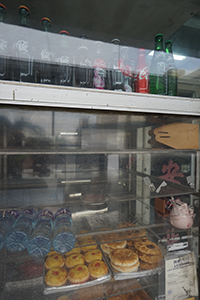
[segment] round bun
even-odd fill
[[[77,254],[73,254],[69,256],[68,255],[65,259],[65,264],[67,268],[71,268],[77,265],[80,265],[85,263],[85,259],[83,255],[79,253]]]
[[[55,255],[51,255],[47,256],[47,257],[44,264],[45,264],[45,268],[48,270],[49,270],[54,267],[63,267],[64,265],[64,259],[62,255],[60,254],[53,254]]]
[[[84,257],[87,263],[90,263],[91,261],[98,260],[102,260],[102,252],[98,249],[95,249],[87,251],[84,255]]]
[[[89,272],[91,276],[91,277],[95,278],[99,278],[102,277],[108,273],[108,268],[106,264],[104,264],[106,263],[100,260],[95,260],[97,261],[93,261],[89,264],[88,269],[89,267]]]
[[[112,260],[111,262],[111,266],[116,270],[120,272],[125,273],[135,272],[137,271],[140,264],[139,261],[135,264],[131,266],[120,266],[113,264]]]
[[[101,244],[101,247],[102,251],[108,255],[112,252],[113,249],[106,246],[104,245],[106,244]]]
[[[149,240],[145,241],[142,241],[140,238],[140,240],[135,242],[134,245],[135,248],[139,251],[145,254],[152,255],[160,255],[161,253],[161,251],[157,244],[156,244],[153,242]]]
[[[52,286],[58,287],[56,286],[61,286],[65,284],[67,280],[67,273],[66,269],[58,267],[53,267],[55,268],[51,268],[46,274],[45,277],[45,281],[46,285],[50,286],[54,287]]]
[[[64,255],[66,256],[70,256],[72,254],[77,254],[81,252],[81,248],[79,247],[77,246],[79,246],[77,242],[76,241],[74,248],[70,251],[65,253]]]
[[[124,248],[126,249],[120,249],[112,251],[109,256],[113,264],[118,266],[129,267],[135,265],[138,261],[138,255],[134,252],[132,250],[128,249]]]
[[[97,247],[96,241],[92,238],[84,238],[86,239],[81,240],[80,244],[81,248],[81,251],[86,252],[90,250],[96,249]]]
[[[148,263],[153,264],[157,263],[162,260],[163,256],[161,253],[157,255],[149,255],[142,253],[139,251],[138,250],[138,255],[140,260]]]
[[[89,278],[89,271],[87,266],[85,265],[77,265],[69,270],[68,277],[69,281],[73,284],[77,284],[86,282]]]
[[[145,270],[148,270],[153,269],[158,267],[158,263],[148,263],[141,260],[140,263],[140,267]]]

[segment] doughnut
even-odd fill
[[[138,251],[144,253],[144,254],[153,255],[161,255],[161,251],[158,245],[153,242],[149,240],[145,241],[142,241],[140,238],[139,241],[135,241],[134,246]]]
[[[64,259],[62,255],[60,254],[53,254],[55,255],[51,255],[47,256],[47,257],[44,264],[45,264],[45,268],[48,270],[54,267],[63,267],[64,265]]]
[[[71,268],[77,265],[81,265],[85,263],[85,259],[83,255],[79,253],[77,254],[73,254],[69,256],[68,255],[65,259],[65,264],[67,268]]]
[[[110,259],[114,265],[125,267],[129,267],[134,265],[139,261],[138,256],[136,253],[129,249],[125,248],[126,249],[118,249],[111,252],[109,256],[110,258]]]
[[[98,260],[90,262],[88,267],[89,271],[90,274],[92,278],[98,278],[102,277],[108,273],[108,268],[106,264],[104,264],[106,263],[100,260]]]
[[[65,284],[67,280],[67,273],[66,269],[59,267],[54,267],[47,271],[47,272],[45,276],[45,281],[46,285],[51,286],[61,286]]]
[[[69,282],[73,284],[77,284],[86,282],[89,278],[90,277],[88,267],[85,265],[77,265],[69,270],[68,276]]]
[[[98,260],[102,260],[102,252],[98,249],[95,249],[87,251],[84,255],[84,257],[87,263],[90,263],[91,261]]]

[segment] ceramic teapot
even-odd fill
[[[170,213],[169,218],[171,224],[175,227],[179,229],[189,229],[193,224],[195,216],[194,211],[194,210],[187,205],[187,203],[182,202],[179,198],[173,201],[173,207]]]

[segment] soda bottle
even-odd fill
[[[47,84],[54,84],[55,82],[55,75],[53,71],[53,53],[50,49],[49,44],[49,34],[51,30],[51,21],[48,17],[43,17],[41,20],[41,25],[43,33],[42,41],[40,47],[40,60],[41,58],[40,65],[38,72],[39,70],[39,75],[38,75],[40,83]]]
[[[138,93],[148,93],[149,91],[149,75],[147,66],[145,58],[145,49],[143,48],[139,48],[138,51],[137,61],[135,69],[134,80],[134,91]]]
[[[5,214],[5,216],[1,216],[0,219],[0,251],[3,247],[5,242],[5,240],[7,236],[11,231],[16,219],[19,215],[19,212],[16,210],[12,210],[14,211],[7,211]]]
[[[124,80],[125,80],[123,72],[124,72],[124,63],[122,58],[120,58],[120,48],[119,43],[120,45],[120,40],[116,38],[111,41],[111,42],[113,45],[109,67],[109,88],[112,90],[118,90],[123,91],[125,90],[124,85]]]
[[[8,53],[7,49],[8,47],[8,43],[4,34],[4,25],[7,13],[7,9],[4,5],[0,3],[0,24],[1,28],[0,33],[0,80],[6,80],[10,79],[8,63],[9,62],[8,57]]]
[[[173,96],[177,96],[177,80],[178,76],[177,75],[177,71],[173,55],[172,46],[172,42],[173,41],[169,40],[165,42],[166,61],[166,68],[167,72],[166,77],[166,94],[169,95]]]
[[[121,50],[121,54],[124,66],[123,75],[124,73],[124,90],[127,92],[132,92],[133,90],[133,61],[129,59],[129,52],[128,54],[129,48],[127,47],[122,47]]]
[[[54,216],[52,212],[50,210],[46,209],[39,212],[35,221],[34,225],[34,229],[29,240],[27,248],[29,255],[35,258],[45,257],[50,251],[52,246],[52,233]]]
[[[34,82],[34,78],[33,74],[34,74],[33,68],[34,48],[31,44],[30,34],[28,30],[29,26],[29,21],[30,11],[26,6],[22,5],[18,7],[19,15],[19,25],[25,28],[22,28],[18,27],[17,30],[17,41],[14,43],[13,48],[15,55],[15,61],[11,64],[13,65],[12,72],[12,80],[14,80],[26,82]]]
[[[21,213],[17,219],[11,231],[7,236],[5,242],[5,246],[7,251],[12,253],[16,253],[24,251],[27,248],[29,239],[34,225],[34,223],[36,216],[36,211],[33,209],[26,209],[21,212]]]
[[[92,86],[92,63],[90,59],[89,48],[88,50],[87,43],[87,37],[83,34],[80,36],[81,40],[81,45],[78,49],[78,51],[76,57],[75,78],[76,86],[81,87],[91,88]]]
[[[166,70],[165,53],[163,47],[163,35],[158,33],[155,37],[155,49],[150,68],[149,85],[150,83],[150,93],[153,94],[157,94],[164,95],[166,92],[165,86],[166,84],[166,79],[165,81],[166,75]]]
[[[56,58],[57,68],[56,82],[58,85],[71,86],[73,85],[73,68],[70,60],[71,60],[70,54],[69,51],[69,42],[68,38],[69,34],[66,30],[61,30],[59,34],[60,34],[61,38],[60,39],[60,44],[58,57]]]
[[[96,41],[98,42],[95,42],[96,51],[95,58],[93,62],[93,87],[99,89],[106,89],[107,85],[107,68],[106,63],[104,57],[102,47],[103,49],[103,43],[100,41]]]
[[[53,235],[53,246],[54,250],[60,253],[64,253],[68,252],[74,248],[75,242],[75,237],[72,230],[73,222],[72,220],[70,211],[66,208],[59,208],[55,214],[54,226]]]

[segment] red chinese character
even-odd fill
[[[173,179],[176,177],[183,177],[185,176],[181,173],[183,172],[178,172],[178,171],[180,168],[178,164],[177,163],[173,163],[172,159],[171,161],[170,159],[168,166],[164,165],[163,165],[162,169],[162,173],[164,173],[166,174],[158,177],[161,178],[165,180],[179,184],[181,184],[181,182],[177,180]]]

